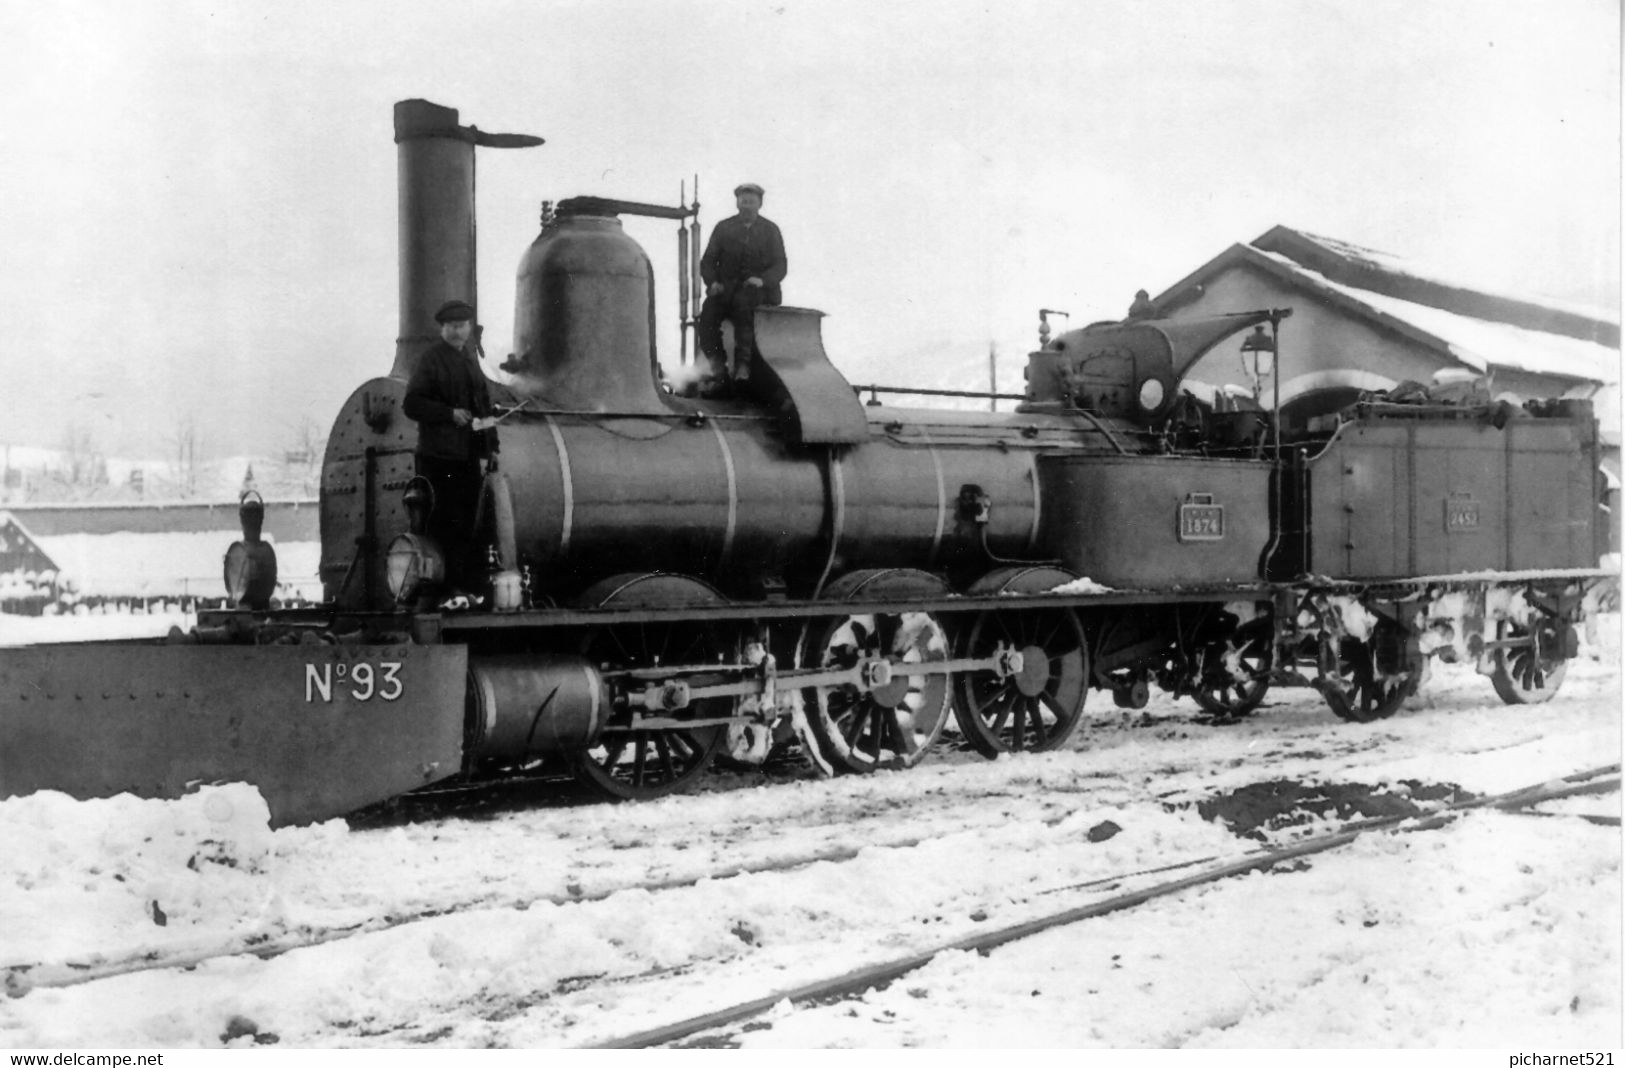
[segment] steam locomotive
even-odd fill
[[[327,818],[434,783],[561,765],[610,798],[655,798],[693,783],[716,758],[752,764],[789,745],[830,774],[910,767],[950,731],[985,755],[1056,748],[1079,730],[1091,689],[1127,708],[1144,707],[1152,685],[1192,698],[1215,721],[1246,715],[1273,683],[1312,683],[1343,719],[1384,718],[1419,685],[1430,655],[1475,660],[1508,703],[1545,701],[1560,685],[1587,589],[1604,579],[1597,427],[1585,402],[1496,405],[1401,404],[1377,397],[1294,430],[1261,406],[1216,411],[1179,390],[1184,370],[1226,338],[1272,348],[1289,308],[1194,320],[1131,319],[1062,332],[1030,355],[1023,398],[1011,413],[921,410],[866,404],[824,353],[817,310],[781,306],[758,311],[755,352],[735,352],[732,395],[702,400],[674,389],[655,350],[653,265],[620,221],[630,214],[676,220],[684,315],[697,311],[698,211],[584,196],[558,202],[520,262],[508,380],[492,383],[501,453],[485,477],[476,528],[489,579],[479,605],[445,604],[443,551],[426,532],[433,498],[413,472],[416,425],[401,412],[407,377],[434,335],[428,312],[448,296],[474,295],[473,150],[540,142],[459,125],[457,111],[414,99],[396,105],[401,231],[401,331],[392,372],[364,383],[344,402],[328,439],[321,482],[322,606],[274,608],[275,555],[258,535],[256,502],[244,501],[244,538],[226,553],[228,604],[165,641],[19,650],[0,660],[0,797],[39,789],[172,796],[205,781],[255,782],[280,824]]]

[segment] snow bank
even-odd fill
[[[186,941],[189,935],[235,931],[263,924],[277,909],[274,885],[266,878],[273,865],[268,807],[253,787],[208,787],[177,801],[144,800],[125,795],[106,800],[78,801],[54,791],[0,801],[0,958],[0,967],[66,960],[81,963],[100,955],[135,955],[147,949]]]

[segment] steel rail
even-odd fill
[[[594,1044],[586,1048],[644,1048],[661,1045],[707,1030],[755,1017],[788,999],[791,1003],[853,996],[922,968],[944,952],[983,952],[1056,928],[1120,911],[1200,885],[1348,845],[1363,835],[1383,829],[1431,830],[1446,825],[1470,810],[1489,808],[1523,809],[1532,804],[1561,797],[1619,789],[1618,763],[1563,777],[1564,787],[1552,787],[1549,781],[1497,795],[1459,803],[1429,817],[1397,816],[1372,820],[1358,826],[1227,862],[1198,873],[951,942],[889,962],[873,965],[662,1026]],[[1615,776],[1603,782],[1588,781],[1610,774]]]
[[[1527,809],[1517,809],[1514,814],[1532,817],[1562,819],[1574,819],[1600,826],[1617,827],[1622,826],[1622,817],[1590,813],[1571,813],[1549,812]]]

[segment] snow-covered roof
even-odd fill
[[[1620,350],[1596,342],[1475,317],[1336,282],[1318,272],[1301,266],[1282,253],[1260,252],[1321,289],[1334,290],[1360,305],[1411,325],[1437,341],[1439,347],[1463,364],[1479,372],[1501,367],[1535,373],[1585,378],[1600,382],[1614,382],[1620,378]]]
[[[1280,226],[1257,239],[1251,244],[1266,251],[1286,251],[1288,237],[1317,245],[1352,268],[1368,270],[1390,279],[1407,279],[1442,292],[1471,293],[1506,303],[1527,305],[1580,318],[1618,325],[1617,316],[1601,308],[1542,295],[1534,295],[1490,287],[1457,276],[1447,269],[1407,256],[1402,256],[1358,245],[1344,240]],[[1314,267],[1314,260],[1299,253],[1295,260]]]
[[[1287,286],[1307,290],[1352,314],[1368,318],[1477,372],[1500,368],[1603,384],[1617,384],[1621,378],[1618,317],[1547,298],[1493,292],[1448,278],[1444,273],[1398,257],[1335,239],[1277,226],[1248,244],[1235,244],[1155,298],[1159,313],[1167,314],[1201,292],[1205,280],[1231,267],[1242,265],[1260,268]]]

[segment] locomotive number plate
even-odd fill
[[[1179,540],[1183,542],[1194,541],[1221,541],[1225,535],[1225,518],[1223,506],[1214,504],[1195,504],[1188,503],[1180,505],[1179,516]]]
[[[386,702],[397,700],[404,693],[404,684],[398,675],[403,665],[398,662],[379,662],[375,668],[371,662],[362,661],[351,665],[345,662],[316,664],[306,663],[304,682],[306,704],[317,703],[332,704],[336,690],[341,699],[345,697],[358,702],[365,702],[376,698]]]
[[[1480,502],[1471,498],[1451,497],[1444,502],[1445,514],[1445,525],[1447,533],[1474,531],[1479,530],[1481,518]]]

